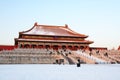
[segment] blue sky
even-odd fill
[[[120,37],[119,33],[120,27],[120,0],[1,0],[0,3],[0,36],[1,36],[0,40],[0,44],[8,44],[13,45],[14,43],[14,38],[17,38],[18,36],[18,32],[27,30],[31,28],[33,26],[35,22],[38,22],[40,24],[55,25],[59,25],[63,26],[66,24],[68,24],[69,28],[79,33],[89,35],[89,39],[88,37],[87,40],[91,40],[95,42],[91,45],[89,46],[108,47],[109,49],[116,48],[120,45]]]

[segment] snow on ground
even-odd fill
[[[6,65],[2,65],[4,64],[0,65],[0,80],[120,80],[120,65],[118,64],[82,64],[81,67],[77,67],[76,65],[58,65],[42,64],[18,64],[10,65],[12,64]]]

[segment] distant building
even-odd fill
[[[91,47],[88,49],[93,50],[108,50],[107,47]]]
[[[68,25],[63,26],[59,26],[45,25],[38,25],[36,22],[33,27],[30,29],[26,31],[19,32],[19,37],[17,38],[15,38],[15,46],[18,46],[20,48],[47,48],[60,49],[58,48],[62,49],[65,48],[73,50],[81,49],[85,49],[89,48],[89,44],[91,44],[94,42],[92,41],[84,40],[89,36],[75,32],[68,27]]]

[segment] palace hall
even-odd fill
[[[51,48],[55,50],[60,49],[68,49],[72,50],[83,49],[89,49],[89,45],[93,43],[93,41],[86,40],[86,38],[89,36],[82,34],[78,33],[72,30],[68,27],[69,26],[65,24],[65,26],[61,26],[47,25],[40,25],[37,23],[35,23],[33,27],[30,29],[25,31],[19,32],[19,37],[17,38],[15,38],[15,46],[17,46],[19,48],[48,48],[52,49]]]
[[[107,50],[107,48],[105,47],[90,47],[89,45],[93,43],[93,41],[87,40],[88,37],[89,36],[84,34],[78,33],[70,29],[68,25],[61,26],[55,25],[43,25],[36,23],[34,23],[33,27],[32,27],[28,30],[23,31],[19,32],[19,34],[18,38],[14,38],[15,42],[14,46],[6,45],[8,46],[2,45],[0,48],[0,64],[77,64],[77,66],[80,66],[81,62],[83,64],[120,64],[120,48],[119,46],[118,50]]]

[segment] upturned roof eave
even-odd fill
[[[24,41],[28,42],[26,41],[35,42],[59,42],[63,43],[61,42],[66,43],[78,43],[91,44],[95,42],[91,41],[85,41],[87,40],[81,41],[76,41],[72,40],[74,41],[66,40],[43,40],[31,39],[15,39],[18,41]]]

